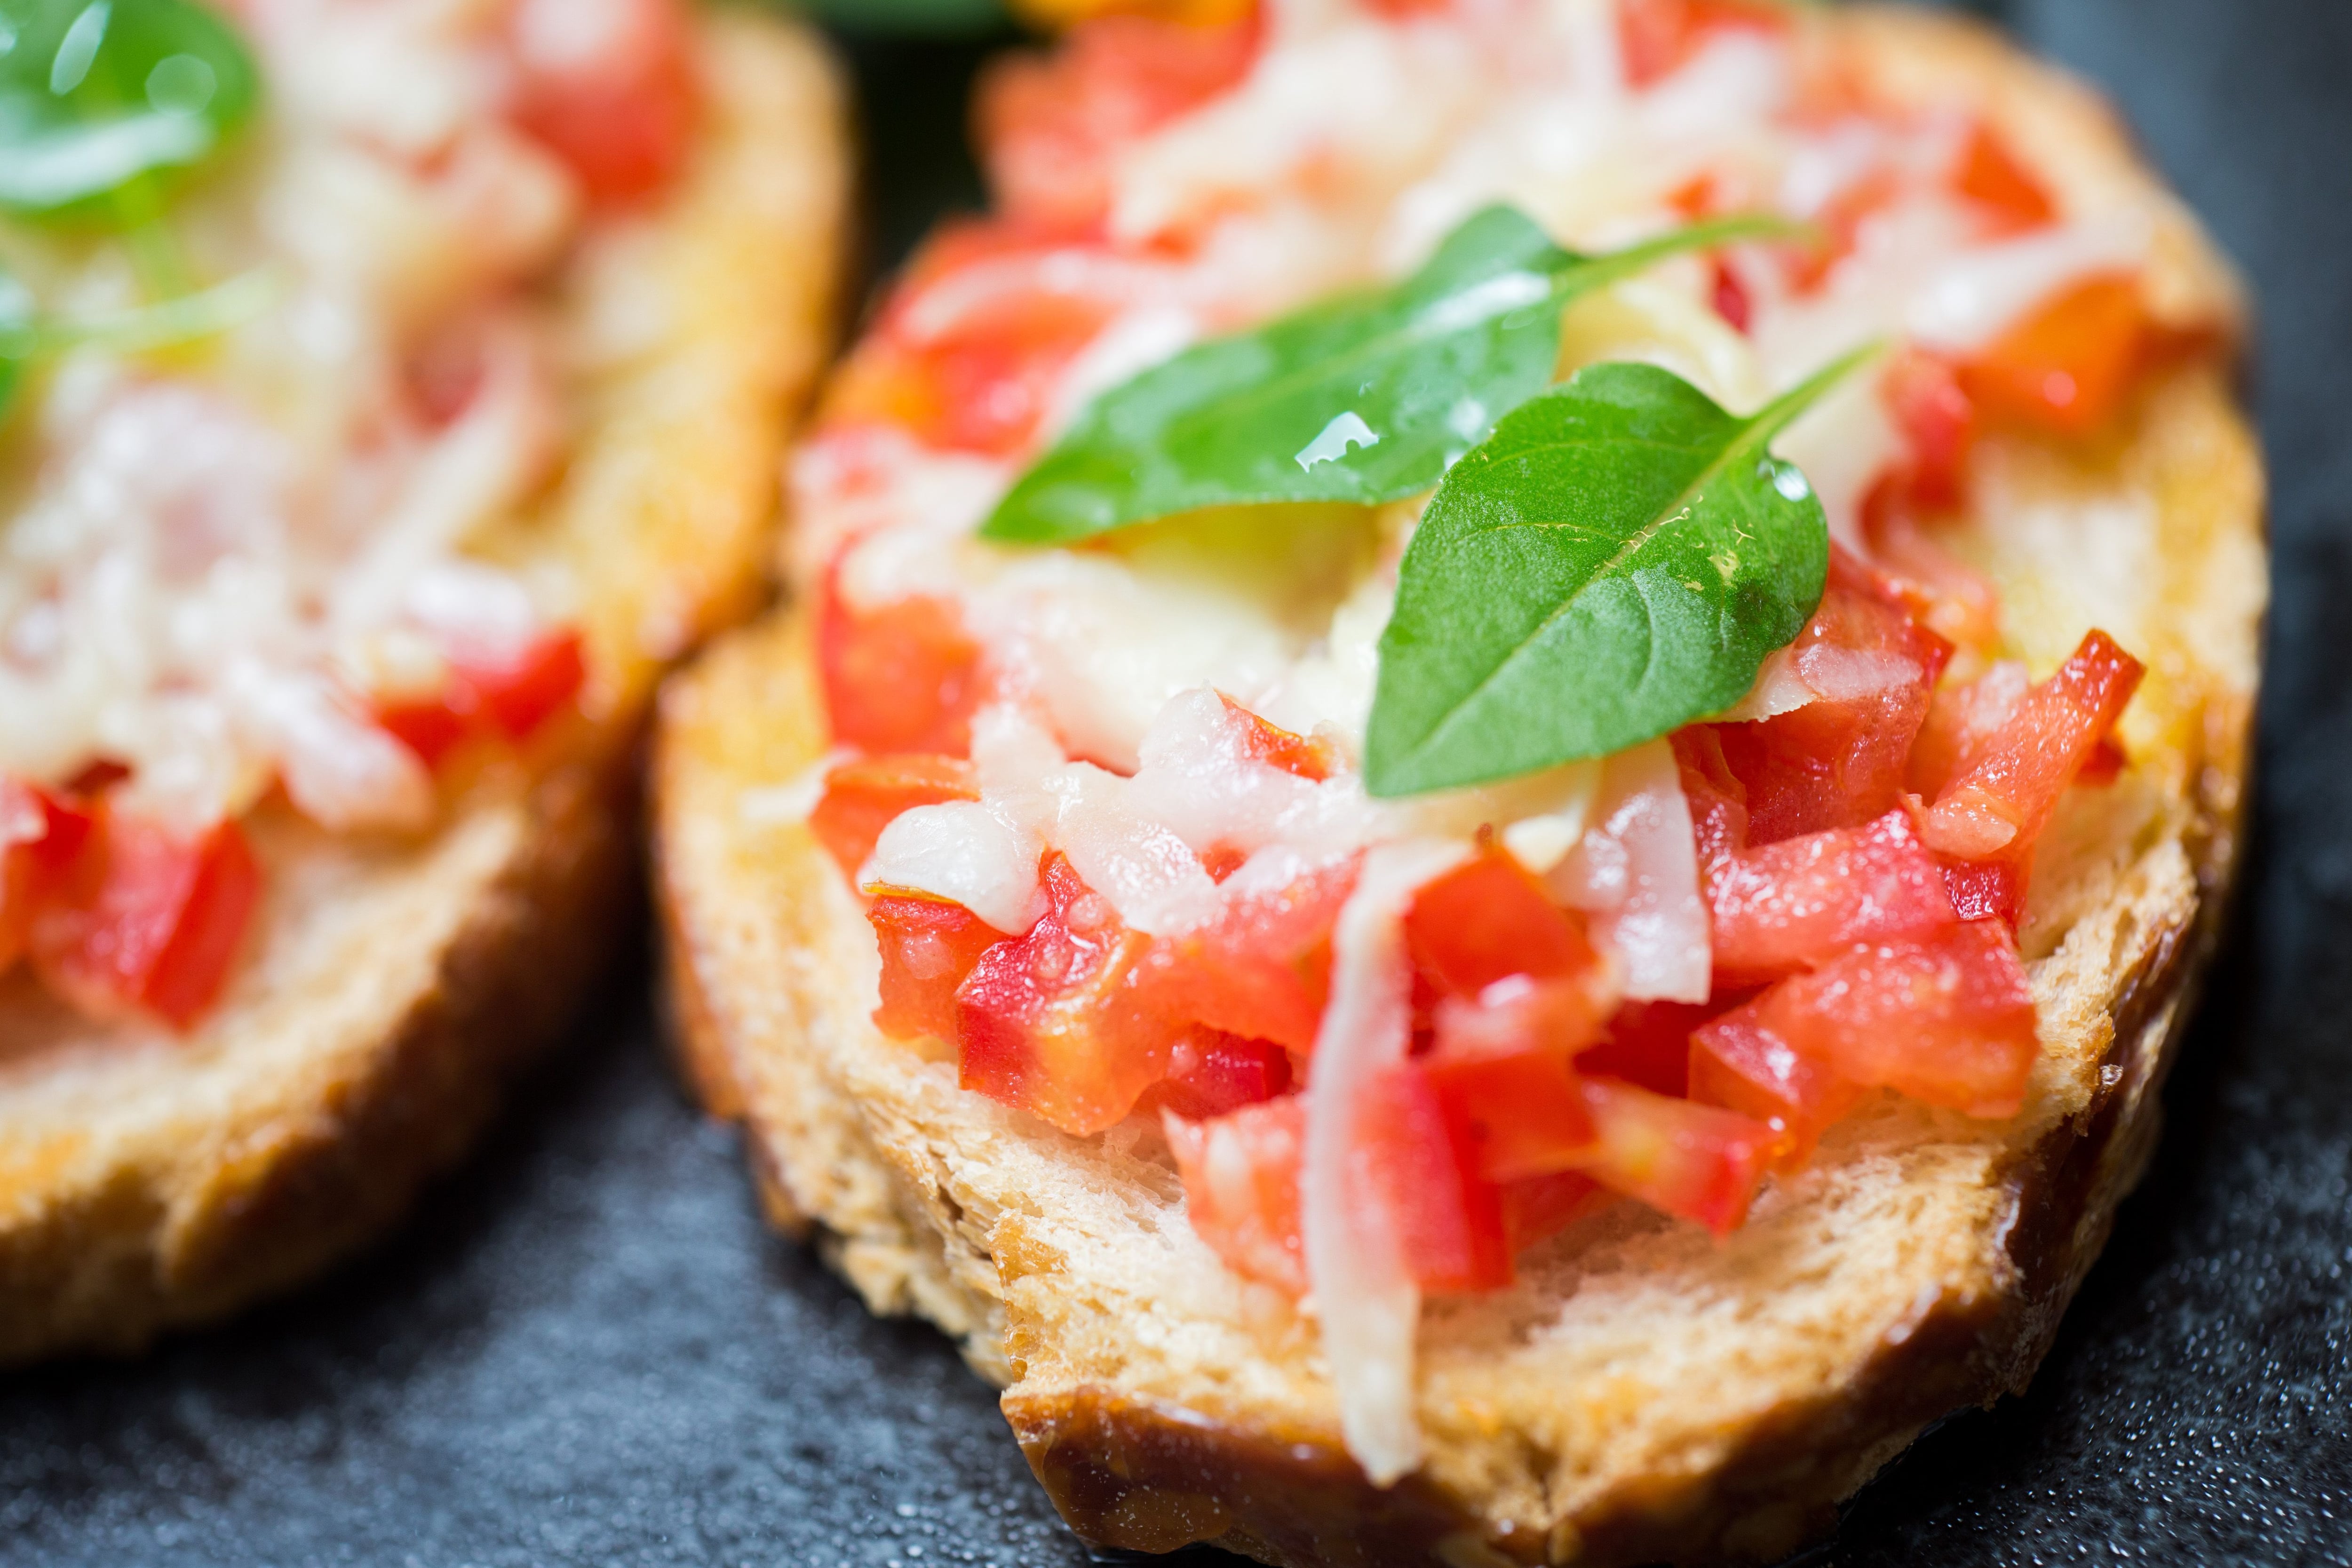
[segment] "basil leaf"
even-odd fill
[[[281,279],[267,270],[256,270],[200,291],[120,311],[62,320],[39,316],[30,295],[16,279],[0,270],[0,416],[5,415],[25,371],[34,361],[82,346],[98,346],[123,353],[139,353],[191,343],[232,329],[267,310],[278,299]]]
[[[198,163],[252,113],[259,89],[252,59],[228,24],[188,0],[0,0],[0,207],[28,215],[58,215],[92,207],[149,174]]]
[[[980,531],[998,542],[1063,544],[1145,521],[1214,506],[1311,501],[1375,504],[1427,490],[1459,456],[1485,438],[1497,418],[1550,384],[1559,353],[1560,313],[1567,300],[1679,253],[1790,227],[1778,219],[1741,218],[1692,227],[1615,254],[1588,258],[1561,250],[1517,210],[1496,205],[1465,220],[1420,271],[1395,286],[1324,302],[1254,331],[1202,343],[1096,398],[1050,451],[1014,485]]]
[[[0,418],[5,416],[19,387],[26,363],[34,351],[33,333],[34,304],[29,291],[15,277],[0,268]]]
[[[1402,563],[1395,610],[1383,636],[1366,747],[1366,785],[1373,795],[1395,796],[1489,781],[1632,747],[1739,700],[1769,653],[1791,642],[1817,606],[1825,583],[1828,541],[1824,512],[1801,471],[1769,454],[1771,438],[1874,348],[1841,360],[1747,419],[1733,416],[1672,373],[1639,363],[1596,364],[1503,418],[1492,437],[1452,468],[1430,502]]]

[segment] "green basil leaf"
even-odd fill
[[[97,206],[146,175],[196,164],[251,115],[258,94],[258,77],[250,56],[226,22],[189,0],[0,0],[0,207],[27,215],[67,214]]]
[[[1130,524],[1214,506],[1317,501],[1375,504],[1427,490],[1456,458],[1486,438],[1498,417],[1549,384],[1559,353],[1560,312],[1568,300],[1675,254],[1790,227],[1777,219],[1740,218],[1688,228],[1619,253],[1587,258],[1559,249],[1522,213],[1499,205],[1477,213],[1452,233],[1423,269],[1394,286],[1320,303],[1255,330],[1202,343],[1096,398],[1053,448],[1013,486],[981,531],[981,538],[1007,543],[1065,544]]]
[[[0,417],[5,417],[20,385],[26,363],[34,351],[32,337],[34,305],[30,292],[5,268],[0,268]]]
[[[1793,640],[1820,602],[1827,567],[1828,535],[1823,510],[1799,469],[1769,455],[1771,438],[1874,348],[1843,358],[1748,418],[1735,417],[1672,373],[1639,363],[1596,364],[1504,417],[1492,437],[1453,467],[1431,500],[1401,564],[1396,607],[1384,635],[1366,746],[1367,789],[1386,797],[1476,784],[1624,750],[1736,703],[1750,688],[1766,656]]]

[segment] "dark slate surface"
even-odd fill
[[[530,1085],[484,1154],[434,1192],[425,1212],[383,1250],[308,1293],[134,1364],[70,1366],[0,1382],[0,1565],[656,1565],[1061,1568],[1087,1561],[1042,1502],[982,1387],[924,1330],[874,1322],[810,1258],[762,1232],[745,1193],[732,1136],[701,1124],[670,1085],[635,972],[617,976],[563,1059]],[[2168,1099],[2172,1125],[2031,1394],[1939,1428],[1864,1493],[1812,1565],[2352,1561],[2352,702],[2342,606],[2352,603],[2352,4],[2336,0],[2021,0],[2000,11],[2029,39],[2115,88],[2165,165],[2260,285],[2267,320],[2256,387],[2276,471],[2277,599],[2264,725],[2259,835],[2239,927]],[[895,255],[936,209],[973,199],[969,165],[943,154],[970,50],[856,41],[877,169],[874,253]]]

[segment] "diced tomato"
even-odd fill
[[[1700,51],[1711,32],[1727,28],[1743,28],[1769,33],[1783,32],[1789,20],[1780,6],[1757,0],[1620,0],[1620,36],[1627,76],[1634,86],[1646,86],[1681,68]]]
[[[1008,938],[958,903],[913,895],[882,894],[874,899],[866,913],[877,937],[881,959],[880,1002],[873,1019],[883,1033],[896,1039],[928,1035],[953,1042],[958,1037],[957,991],[987,950]]]
[[[1863,946],[1809,973],[1786,979],[1741,1011],[1742,1022],[1762,1029],[1803,1058],[1858,1084],[1890,1088],[1925,1102],[1985,1117],[2008,1117],[2019,1109],[2038,1049],[2032,997],[2011,933],[1997,921],[1977,921],[1956,926],[1924,941]]]
[[[1660,1095],[1630,1084],[1595,1078],[1582,1085],[1597,1139],[1586,1173],[1601,1184],[1667,1213],[1704,1225],[1719,1237],[1738,1226],[1778,1145],[1777,1133],[1764,1123],[1729,1110]]]
[[[963,1086],[1033,1113],[1076,1135],[1097,1133],[1126,1117],[1145,1089],[1165,1075],[1175,1031],[1137,1010],[1129,977],[1150,946],[1150,939],[1123,926],[1107,901],[1091,891],[1060,852],[1048,851],[1042,868],[1048,910],[1030,931],[986,949],[955,994]]]
[[[1154,941],[1134,976],[1136,1005],[1179,1026],[1191,1023],[1277,1044],[1303,1057],[1312,1050],[1328,994],[1331,932],[1340,907],[1353,888],[1358,866],[1351,860],[1317,869],[1276,894],[1234,900],[1217,921],[1180,934]]]
[[[1958,921],[1941,870],[1900,807],[1862,827],[1831,829],[1738,852],[1708,870],[1706,883],[1713,914],[1712,941],[1718,988],[1777,977],[1862,942],[1924,935]]]
[[[1695,1101],[1735,1110],[1771,1128],[1776,1137],[1775,1160],[1784,1166],[1802,1162],[1825,1129],[1850,1111],[1863,1090],[1823,1063],[1800,1053],[1759,1022],[1757,1002],[1731,1011],[1696,1030],[1689,1040],[1689,1097]]]
[[[1322,741],[1301,736],[1274,725],[1229,698],[1219,694],[1226,710],[1244,722],[1242,752],[1248,758],[1313,782],[1322,782],[1329,776],[1332,759],[1330,745]]]
[[[1869,822],[1895,806],[1913,740],[1927,714],[1931,691],[1950,652],[1950,646],[1869,590],[1874,586],[1859,574],[1841,583],[1835,569],[1820,607],[1791,648],[1795,671],[1819,697],[1801,708],[1763,721],[1716,726],[1726,763],[1745,787],[1749,833],[1755,844]]]
[[[1579,1055],[1576,1068],[1584,1076],[1621,1079],[1673,1098],[1685,1095],[1689,1037],[1693,1030],[1735,1004],[1741,993],[1699,1004],[1655,1001],[1625,1002],[1611,1018],[1600,1041]]]
[[[2014,931],[2022,919],[2028,868],[2022,860],[1972,861],[1941,855],[1937,858],[1948,898],[1961,921],[1998,920]]]
[[[1907,500],[1923,508],[1946,509],[1958,504],[1966,466],[1977,437],[1977,408],[1961,384],[1958,369],[1948,359],[1916,349],[1906,349],[1893,359],[1881,379],[1881,394],[1909,450],[1909,462],[1901,475]]]
[[[1998,858],[2022,859],[2067,785],[2116,722],[2145,674],[2145,668],[2102,632],[2094,629],[2052,678],[2029,690],[1998,729],[1970,747],[1922,819],[1922,836],[1931,847],[1944,854],[1977,860]]]
[[[1954,188],[1983,208],[1992,219],[1996,234],[2020,233],[2052,222],[2057,212],[2043,184],[2016,159],[2006,142],[1989,126],[1979,123],[1975,129],[1954,173]]]
[[[1675,732],[1670,739],[1676,755],[1686,802],[1693,822],[1695,841],[1701,870],[1747,845],[1748,834],[1746,787],[1733,773],[1724,753],[1719,727],[1696,723]]]
[[[35,964],[53,989],[98,1016],[141,1011],[184,1030],[211,1006],[227,978],[261,896],[261,871],[237,824],[226,820],[192,837],[176,835],[156,824],[103,807],[65,886],[37,914],[29,941]]]
[[[1235,1272],[1302,1296],[1307,1288],[1302,1234],[1299,1182],[1305,1134],[1304,1101],[1298,1095],[1286,1095],[1200,1123],[1169,1114],[1162,1120],[1186,1194],[1188,1215],[1196,1233]]]
[[[1956,647],[1987,652],[1998,646],[2000,635],[1999,597],[1990,582],[1943,547],[1923,521],[1910,470],[1898,468],[1885,472],[1864,496],[1860,515],[1878,580],[1912,619]]]
[[[1948,685],[1937,691],[1914,745],[1906,771],[1906,791],[1931,802],[1943,792],[1969,761],[2006,723],[2032,684],[2023,663],[2012,660],[1994,662],[1973,680]]]
[[[0,775],[0,972],[5,972],[24,952],[37,912],[66,886],[93,825],[92,815],[72,800]]]
[[[1288,1052],[1271,1041],[1248,1039],[1217,1030],[1194,1029],[1179,1037],[1171,1049],[1169,1071],[1157,1091],[1160,1105],[1190,1121],[1213,1119],[1283,1094],[1292,1086],[1292,1071]]]
[[[1546,981],[1586,974],[1598,961],[1578,919],[1551,900],[1542,887],[1506,849],[1489,841],[1472,859],[1420,889],[1402,923],[1415,967],[1454,997],[1475,998],[1497,982],[1517,974]]]
[[[1725,262],[1718,259],[1715,265],[1712,295],[1713,307],[1727,324],[1744,333],[1748,331],[1752,318],[1753,301],[1748,289]]]
[[[515,742],[525,740],[576,697],[586,677],[582,638],[575,628],[559,628],[533,638],[509,658],[496,660],[452,658],[442,689],[433,698],[381,704],[374,712],[377,723],[408,747],[429,767],[436,767],[460,743],[477,735],[496,734]]]
[[[975,95],[977,138],[1000,209],[1057,231],[1075,231],[1097,222],[1109,204],[1111,169],[1122,147],[1239,82],[1256,55],[1261,31],[1255,17],[1222,26],[1195,26],[1137,16],[1105,16],[1078,25],[1051,54],[1008,56],[982,76]]]
[[[1569,1171],[1504,1184],[1499,1195],[1510,1255],[1516,1259],[1526,1249],[1564,1230],[1586,1215],[1616,1201],[1616,1195],[1580,1172]]]
[[[820,675],[835,740],[870,752],[963,756],[970,752],[970,718],[983,698],[980,647],[965,633],[956,606],[945,600],[916,595],[871,611],[852,612],[828,583],[818,616],[817,650]]]
[[[511,114],[516,123],[571,165],[595,201],[618,204],[645,196],[662,187],[683,162],[694,131],[698,94],[689,50],[691,25],[680,0],[519,0],[509,22],[516,76]]]
[[[2078,437],[2104,426],[2118,409],[2137,374],[2150,333],[2137,279],[2125,274],[2087,279],[2043,305],[1958,368],[1960,384],[1986,418]]]
[[[1583,1040],[1571,1037],[1564,1044],[1536,1023],[1516,1038],[1465,1040],[1461,1031],[1447,1029],[1442,1014],[1440,1047],[1419,1061],[1476,1174],[1487,1181],[1505,1182],[1580,1167],[1590,1153],[1594,1132],[1572,1058]],[[1588,1006],[1583,1038],[1591,1037]],[[1448,1010],[1470,1006],[1457,1002]]]
[[[1511,1249],[1498,1187],[1476,1176],[1476,1156],[1422,1065],[1408,1060],[1369,1081],[1360,1109],[1357,1162],[1366,1196],[1386,1211],[1417,1284],[1430,1292],[1476,1291],[1507,1286],[1513,1279]]]
[[[935,753],[904,753],[858,759],[838,766],[826,776],[824,793],[807,820],[813,833],[845,874],[854,879],[890,822],[915,806],[955,800],[978,800],[980,794],[977,775],[971,763]]]

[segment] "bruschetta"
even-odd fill
[[[478,1135],[514,1071],[548,1042],[614,955],[632,883],[633,755],[658,670],[761,594],[782,442],[831,349],[848,172],[842,88],[821,45],[792,25],[656,0],[419,5],[314,0],[118,0],[112,6],[43,3],[13,8],[0,37],[0,1364],[70,1351],[125,1351],[310,1275],[385,1226]]]
[[[1114,17],[997,68],[978,115],[999,208],[923,247],[840,371],[792,470],[791,603],[667,689],[656,755],[657,878],[681,1055],[709,1106],[742,1121],[770,1214],[815,1239],[876,1311],[923,1314],[958,1340],[1065,1519],[1089,1542],[1154,1552],[1206,1541],[1279,1564],[1768,1562],[1798,1545],[1931,1420],[2025,1385],[2155,1142],[2160,1086],[2232,876],[2266,589],[2262,464],[2230,379],[2246,310],[2231,274],[2091,91],[1972,24],[1930,13],[1711,0],[1299,4],[1213,28]]]

